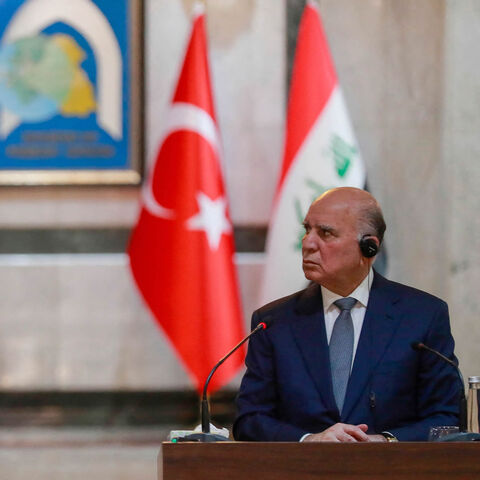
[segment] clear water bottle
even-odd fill
[[[468,378],[469,386],[467,404],[468,420],[467,424],[467,428],[469,432],[479,433],[479,422],[478,399],[478,392],[480,388],[480,376],[471,376]]]

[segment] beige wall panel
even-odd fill
[[[480,43],[480,3],[475,0],[447,1],[446,20],[446,74],[444,158],[446,175],[445,182],[445,195],[448,200],[448,213],[449,223],[445,233],[447,247],[442,260],[448,268],[449,292],[448,296],[461,367],[465,376],[480,375],[480,220],[479,212],[480,200],[480,70],[478,59],[478,51]]]
[[[92,188],[44,187],[40,188],[10,188],[0,191],[0,228],[82,228],[129,227],[136,221],[139,205],[139,192],[137,188],[129,187],[120,189],[109,187]]]
[[[0,308],[0,389],[57,389],[61,390],[78,389],[178,389],[191,387],[187,375],[180,365],[172,348],[144,305],[133,282],[125,254],[107,255],[36,255],[0,256],[0,289],[3,299]],[[245,313],[245,328],[249,329],[251,313],[256,303],[256,279],[262,266],[263,255],[239,254],[237,258],[239,281]],[[231,384],[238,385],[240,375]]]
[[[321,0],[319,3],[326,31],[368,173],[369,188],[382,204],[387,223],[386,243],[389,255],[389,277],[440,295],[445,295],[443,271],[438,259],[444,248],[444,219],[441,157],[443,74],[443,31],[444,13],[443,2],[436,0],[417,1],[413,0],[366,0],[359,2],[348,0]]]

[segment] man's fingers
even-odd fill
[[[347,442],[351,443],[356,442],[367,442],[371,440],[365,432],[369,429],[366,424],[353,425],[340,423],[338,423],[319,433],[310,435],[305,438],[304,441],[309,442],[321,441],[328,442]]]
[[[343,434],[340,440],[342,442],[358,442],[358,440],[352,436],[347,433],[343,433]]]
[[[350,436],[354,438],[356,442],[357,441],[369,441],[368,435],[365,432],[360,426],[349,425],[345,425],[344,431]]]

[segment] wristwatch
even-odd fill
[[[384,431],[380,433],[385,437],[386,441],[390,443],[391,442],[398,442],[398,439],[391,433],[387,431]]]

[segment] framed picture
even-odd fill
[[[0,0],[0,185],[12,185],[139,184],[141,180],[143,158],[143,130],[142,126],[143,90],[143,0]]]

